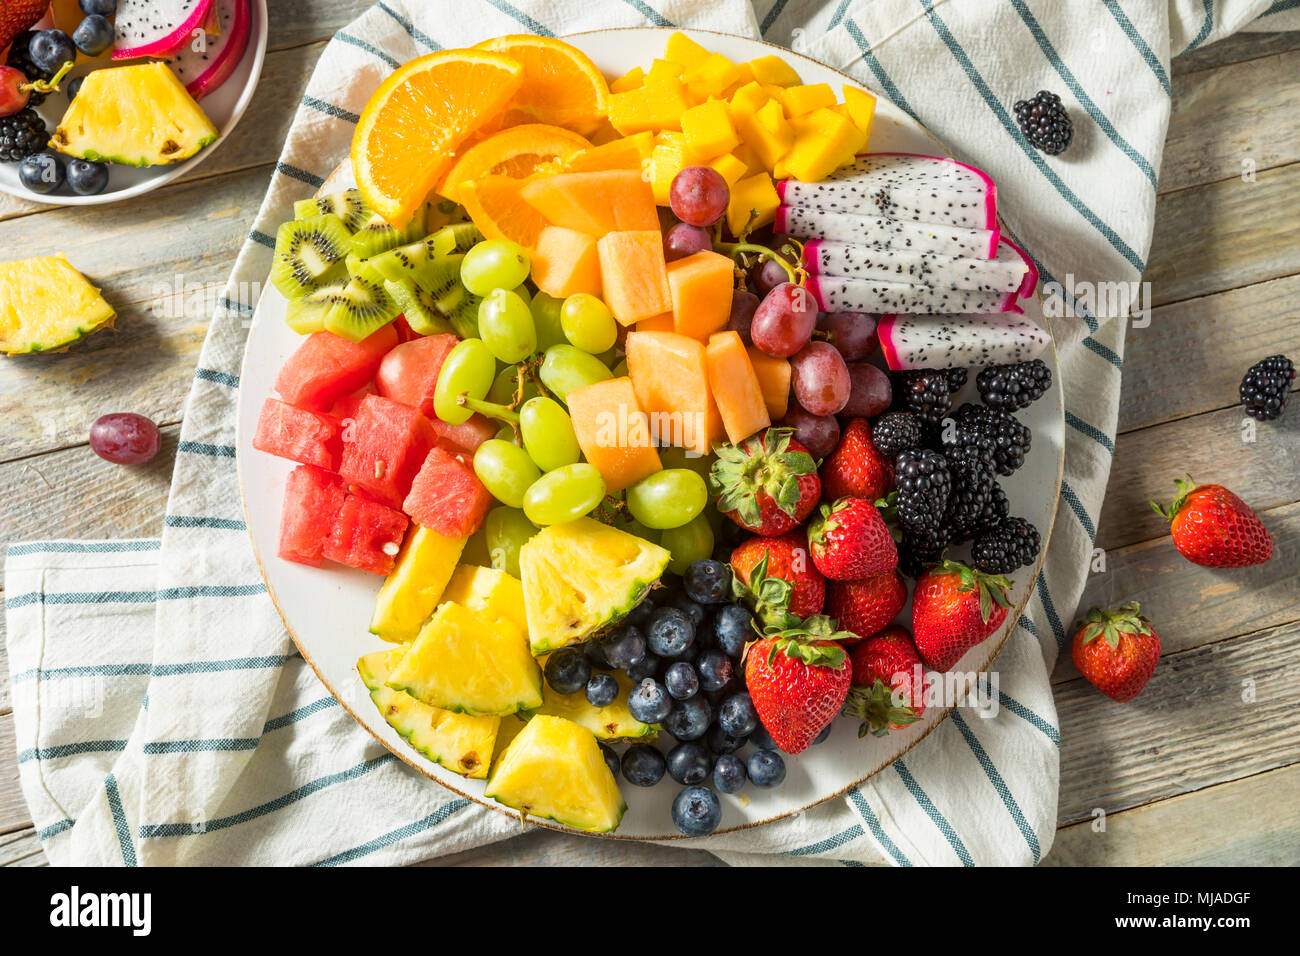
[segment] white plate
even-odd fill
[[[335,566],[317,570],[276,557],[284,480],[295,464],[250,449],[259,414],[282,364],[302,341],[284,322],[285,300],[268,285],[254,317],[241,376],[238,446],[239,472],[248,528],[269,592],[298,648],[333,694],[382,743],[411,766],[459,794],[514,816],[513,812],[483,796],[484,782],[468,780],[429,762],[384,722],[359,679],[354,666],[360,655],[389,646],[369,633],[368,626],[380,578]],[[789,774],[781,787],[770,791],[746,785],[742,795],[721,795],[724,811],[719,833],[766,823],[808,808],[841,793],[892,763],[933,729],[952,709],[944,706],[929,709],[916,725],[880,738],[858,739],[856,720],[839,719],[828,741],[786,761]],[[1032,449],[1023,468],[1003,483],[1015,514],[1025,517],[1044,533],[1044,554],[1055,514],[1063,462],[1063,404],[1058,384],[1045,397],[1018,416],[1033,429]],[[663,51],[668,29],[639,28],[592,32],[566,38],[587,52],[608,75],[619,76],[634,64],[646,65]],[[670,821],[670,804],[679,788],[667,779],[657,787],[645,789],[619,783],[630,808],[613,837],[662,840],[682,838]],[[881,96],[870,143],[873,151],[944,152],[922,128]],[[1028,600],[1037,567],[1012,574],[1014,608],[1000,632],[969,652],[956,667],[959,672],[987,671]],[[738,60],[761,56],[776,49],[754,40],[687,30],[706,46]],[[849,83],[853,81],[820,64],[781,49],[807,82]],[[1045,325],[1037,298],[1025,302],[1027,315]],[[1059,379],[1054,348],[1043,357]],[[974,399],[973,375],[960,400]],[[568,829],[543,820],[533,822],[556,829]]]
[[[267,0],[252,0],[252,20],[248,45],[240,62],[225,83],[200,101],[200,105],[220,132],[219,139],[182,163],[147,167],[110,165],[110,181],[104,192],[91,196],[76,195],[65,185],[53,193],[39,194],[26,189],[20,182],[17,163],[0,164],[0,191],[31,201],[54,205],[95,205],[112,203],[138,196],[156,189],[184,175],[206,159],[219,148],[247,110],[258,84],[266,51],[268,32]],[[60,83],[63,93],[51,93],[37,110],[51,131],[57,125],[68,105],[66,94],[68,81],[91,71],[84,66],[78,66]]]

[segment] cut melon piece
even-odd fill
[[[584,642],[629,613],[660,578],[670,558],[669,552],[653,543],[585,517],[569,523],[547,526],[522,546],[519,558],[532,653],[540,656],[572,643]]]
[[[454,772],[472,779],[486,779],[502,718],[494,716],[469,716],[433,707],[386,685],[392,671],[408,650],[405,646],[368,654],[357,662],[358,673],[384,719],[417,750],[433,761]]]
[[[711,335],[706,351],[711,392],[716,403],[730,442],[736,444],[763,428],[769,427],[771,422],[760,384],[739,334],[733,330]]]
[[[483,566],[463,565],[456,569],[443,594],[443,600],[458,603],[488,620],[507,620],[525,634],[528,628],[524,605],[524,595],[520,580],[505,571]]]
[[[485,790],[485,795],[524,814],[547,819],[587,832],[608,832],[617,828],[627,807],[594,736],[589,730],[561,717],[540,715],[531,719],[497,761]]]
[[[630,378],[622,377],[572,389],[566,396],[568,408],[578,442],[587,461],[601,471],[609,494],[615,494],[663,468],[654,445],[650,420],[638,403]]]
[[[524,181],[501,175],[490,175],[462,183],[459,189],[460,199],[475,226],[487,239],[503,239],[515,242],[529,250],[535,246],[547,222],[523,197]]]
[[[584,689],[568,695],[559,694],[546,683],[543,689],[544,703],[538,714],[562,717],[572,721],[589,730],[600,740],[654,740],[658,735],[660,725],[644,723],[632,716],[627,706],[627,694],[636,686],[623,672],[613,672],[619,687],[619,695],[612,704],[597,708],[587,700]],[[539,663],[545,668],[546,661],[544,657]]]
[[[11,355],[62,349],[84,336],[105,327],[111,327],[117,314],[93,286],[60,255],[0,263],[0,352]]]
[[[787,359],[770,356],[755,348],[748,348],[747,352],[753,369],[759,383],[765,404],[772,421],[779,421],[785,417],[789,407],[789,398],[792,376],[792,367]]]
[[[370,626],[370,632],[391,643],[406,643],[414,641],[439,602],[460,558],[466,539],[446,537],[435,531],[417,525],[409,535],[398,556],[396,566],[380,590]]]
[[[674,317],[672,311],[661,315],[641,320],[636,324],[636,331],[646,332],[657,331],[670,332],[674,331]]]
[[[447,710],[479,716],[498,716],[514,713],[521,709],[534,710],[542,705],[541,672],[531,654],[526,636],[513,622],[501,618],[489,619],[453,602],[442,603],[401,660],[395,665],[387,686],[404,691],[427,704]]]
[[[522,187],[521,197],[550,224],[580,231],[599,238],[612,231],[659,230],[659,219],[650,185],[644,181],[639,170],[614,169],[589,172],[565,173],[535,178]]]
[[[626,346],[629,372],[640,407],[657,423],[659,443],[680,446],[707,456],[714,440],[720,440],[726,433],[708,385],[708,369],[704,344],[692,338],[673,332],[637,332],[627,335]]]
[[[538,289],[560,299],[579,293],[585,293],[599,297],[602,290],[600,262],[595,238],[587,233],[556,226],[547,226],[541,232],[531,255],[532,278]]]
[[[604,300],[617,320],[624,326],[671,311],[673,307],[664,254],[662,235],[657,227],[646,230],[609,232],[599,240],[598,247]]]
[[[219,131],[165,63],[155,62],[92,71],[86,75],[81,87],[54,133],[50,145],[65,154],[89,160],[136,166],[149,166],[178,163],[194,155],[218,138]]]
[[[705,250],[667,264],[667,270],[674,320],[674,331],[705,342],[710,335],[724,328],[729,320],[735,283],[735,264],[729,257]]]

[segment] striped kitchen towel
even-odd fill
[[[296,654],[264,589],[246,537],[235,477],[235,415],[241,360],[253,301],[240,295],[267,276],[275,228],[344,156],[366,97],[393,67],[423,53],[516,31],[556,34],[614,26],[693,26],[767,38],[850,73],[918,119],[965,159],[995,176],[1009,233],[1034,256],[1055,303],[1070,316],[1055,323],[1069,427],[1062,510],[1031,605],[1000,656],[1001,707],[993,720],[962,707],[907,756],[840,799],[767,827],[690,842],[735,863],[1032,864],[1048,853],[1055,829],[1060,743],[1048,676],[1064,641],[1083,584],[1110,465],[1123,359],[1125,316],[1094,311],[1069,294],[1083,283],[1131,281],[1142,274],[1151,238],[1157,177],[1170,106],[1169,58],[1242,28],[1295,29],[1298,0],[985,0],[712,0],[467,0],[451,3],[384,0],[336,35],[321,57],[207,338],[187,405],[167,512],[159,540],[27,543],[10,547],[6,564],[7,636],[22,784],[45,849],[57,864],[393,864],[458,851],[518,833],[517,822],[450,794],[389,755],[339,707]],[[1058,90],[1075,118],[1078,143],[1066,157],[1048,158],[1029,145],[1016,128],[1009,104],[1041,88]]]

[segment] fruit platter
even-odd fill
[[[238,464],[247,524],[268,590],[300,652],[346,709],[395,755],[452,791],[528,823],[616,838],[670,840],[724,832],[784,819],[847,791],[905,754],[954,709],[943,687],[987,672],[1028,601],[1054,522],[1063,458],[1063,408],[1051,331],[1041,311],[1033,262],[1002,233],[992,179],[957,160],[901,110],[832,69],[772,45],[718,33],[645,28],[594,32],[557,39],[513,35],[423,57],[399,68],[371,95],[345,163],[279,227],[273,265],[250,330],[240,385]]]
[[[135,197],[174,180],[205,160],[234,128],[250,104],[260,76],[267,40],[267,0],[37,0],[14,0],[0,15],[0,190],[27,200],[68,205],[102,204]]]

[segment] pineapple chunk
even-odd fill
[[[755,79],[761,83],[785,87],[797,86],[802,82],[799,75],[784,59],[777,55],[767,55],[747,62]]]
[[[391,643],[409,643],[417,637],[421,627],[434,611],[460,558],[467,539],[446,537],[428,528],[417,526],[403,545],[394,568],[380,589],[370,627],[372,633]]]
[[[522,586],[518,579],[504,571],[482,566],[464,565],[456,569],[445,589],[442,599],[459,604],[489,620],[507,620],[523,632],[527,633],[527,622],[524,610],[524,598]]]
[[[728,153],[740,144],[740,139],[731,120],[727,106],[722,100],[711,100],[690,109],[681,118],[682,130],[689,148],[695,157],[709,158]]]
[[[619,695],[612,704],[597,708],[587,700],[584,689],[568,695],[558,693],[545,683],[543,689],[544,704],[538,713],[566,718],[588,729],[600,740],[653,740],[658,736],[659,725],[645,723],[632,716],[627,706],[627,693],[636,686],[625,674],[615,671],[614,676],[620,688]],[[539,662],[544,670],[546,661],[544,657]]]
[[[765,171],[741,180],[732,187],[730,200],[727,212],[727,221],[733,235],[739,236],[746,230],[750,231],[773,222],[776,210],[781,204],[771,177]]]
[[[417,700],[406,692],[395,690],[386,684],[393,667],[405,654],[407,649],[402,647],[376,652],[362,657],[357,664],[358,671],[373,701],[386,721],[426,757],[454,772],[473,779],[486,779],[502,718],[470,716],[436,708]]]
[[[524,813],[590,832],[608,832],[617,828],[627,807],[592,732],[570,721],[555,716],[538,716],[531,719],[500,757],[486,786],[485,795]]]
[[[69,262],[63,254],[0,263],[0,353],[11,355],[62,349],[85,335],[113,325],[116,313],[100,294]]]

